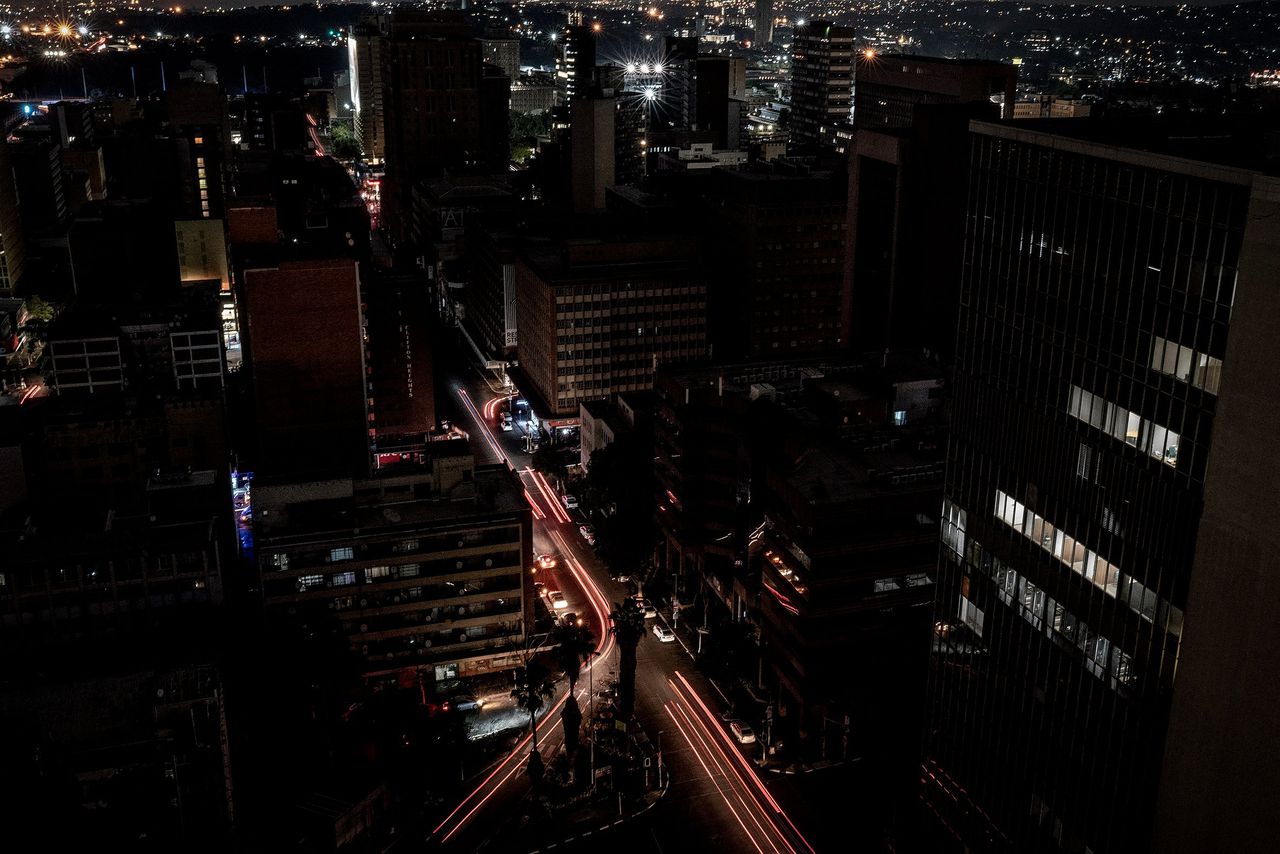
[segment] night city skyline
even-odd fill
[[[3,851],[540,853],[548,851],[950,854],[1183,854],[1272,851],[1280,834],[1271,771],[1280,764],[1280,655],[1268,641],[1280,599],[1273,442],[1280,425],[1280,3],[1044,3],[871,0],[847,3],[432,0],[420,3],[56,3],[0,7],[0,842]]]

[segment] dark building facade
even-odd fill
[[[844,276],[846,213],[846,179],[837,165],[782,160],[742,170],[713,169],[703,193],[709,238],[706,249],[713,278],[709,319],[714,359],[773,359],[837,350],[849,346],[849,318]]]
[[[1276,760],[1275,682],[1276,652],[1255,648],[1278,594],[1263,522],[1256,514],[1276,466],[1238,441],[1275,427],[1274,407],[1258,406],[1258,389],[1274,382],[1275,300],[1277,182],[1234,165],[1256,148],[1224,129],[1121,128],[1058,120],[1055,127],[974,123],[952,422],[944,503],[926,739],[925,795],[971,850],[1118,852],[1149,850],[1158,793],[1167,829],[1153,850],[1265,850],[1277,823],[1254,779]]]
[[[482,172],[489,168],[506,169],[506,117],[509,106],[509,80],[504,75],[486,76],[482,42],[472,36],[465,19],[457,12],[421,12],[402,10],[393,14],[382,56],[386,64],[383,75],[386,171],[383,198],[390,222],[407,219],[415,187],[442,174],[444,170]]]
[[[741,123],[745,117],[746,77],[746,63],[742,58],[713,56],[702,56],[697,59],[695,93],[695,123],[698,130],[711,130],[714,134],[713,142],[717,149],[738,149],[741,137]]]
[[[11,297],[20,284],[25,265],[25,238],[19,204],[14,166],[9,155],[9,143],[0,139],[0,297]]]
[[[357,262],[350,260],[330,259],[311,261],[279,261],[268,266],[249,263],[243,274],[246,343],[250,362],[257,415],[259,450],[258,470],[266,473],[331,471],[343,474],[367,471],[369,435],[365,346],[363,340],[363,311]]]
[[[650,389],[657,365],[693,361],[706,357],[706,281],[697,257],[697,245],[686,239],[668,236],[626,239],[570,240],[559,245],[526,248],[520,254],[515,267],[520,365],[549,414],[575,418],[582,400],[609,398],[616,393]]]
[[[59,146],[54,140],[32,137],[7,145],[17,186],[17,193],[23,225],[29,234],[57,235],[63,232],[69,220],[69,210]]]
[[[531,512],[513,475],[501,466],[477,468],[464,440],[436,443],[424,465],[386,469],[375,479],[255,484],[255,531],[263,595],[269,622],[317,629],[336,620],[368,680],[417,688],[518,666],[533,613],[533,593],[526,570],[532,556]]]
[[[835,144],[835,126],[849,123],[853,96],[853,28],[834,25],[829,21],[814,20],[802,27],[797,27],[793,35],[791,94],[791,142],[796,143]]]
[[[773,0],[756,0],[754,19],[753,46],[763,47],[773,42],[774,27],[775,21]]]
[[[953,347],[959,292],[959,274],[968,183],[969,119],[998,117],[998,108],[989,102],[969,104],[915,105],[910,126],[876,129],[855,127],[850,147],[846,279],[851,301],[851,333],[854,347],[864,350],[928,350],[948,359]]]
[[[1001,109],[1000,118],[1011,118],[1017,81],[1017,67],[993,61],[943,58],[908,55],[870,54],[857,58],[856,69],[854,124],[862,128],[908,127],[913,123],[915,108],[919,105],[990,102],[995,95]]]

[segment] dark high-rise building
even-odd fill
[[[14,166],[9,155],[9,143],[0,139],[0,298],[12,296],[21,281],[25,260],[25,239],[19,204]]]
[[[846,258],[846,277],[851,298],[853,346],[860,350],[928,350],[948,359],[954,344],[965,204],[968,186],[969,119],[998,117],[998,108],[988,101],[969,104],[922,104],[913,106],[913,121],[909,126],[873,129],[855,127],[850,146],[848,252]]]
[[[179,80],[166,95],[166,104],[172,129],[172,144],[176,161],[177,185],[172,203],[177,210],[178,218],[219,218],[223,216],[226,196],[234,189],[232,170],[233,148],[228,98],[218,85],[192,80]]]
[[[499,67],[512,82],[518,80],[520,76],[520,40],[516,38],[495,38],[487,37],[480,40],[483,47],[485,62]]]
[[[695,123],[698,130],[711,130],[714,134],[713,144],[720,149],[737,149],[740,144],[741,124],[745,116],[746,80],[746,62],[740,57],[702,56],[696,60],[697,73],[695,89]]]
[[[846,218],[846,180],[843,170],[794,161],[781,160],[744,170],[711,170],[704,193],[708,257],[713,274],[709,333],[714,357],[725,360],[781,358],[841,349],[849,346],[849,316],[843,271]]]
[[[1001,107],[1001,118],[1012,118],[1017,78],[1017,67],[995,61],[884,54],[870,54],[857,58],[854,121],[858,128],[908,127],[912,124],[915,108],[925,104],[996,103]]]
[[[303,153],[310,141],[306,130],[307,124],[301,103],[278,93],[247,93],[244,98],[245,111],[242,144],[247,146],[248,150],[259,152]]]
[[[50,123],[56,132],[59,145],[65,149],[77,145],[91,146],[95,139],[95,127],[90,103],[61,101],[50,106],[49,115]]]
[[[574,99],[571,103],[569,138],[570,142],[570,196],[572,209],[577,213],[603,210],[605,205],[605,191],[615,183],[616,130],[615,125],[617,106],[613,97],[585,96]]]
[[[249,262],[243,273],[244,335],[251,366],[257,417],[259,448],[258,471],[269,474],[328,473],[347,475],[368,471],[368,424],[363,313],[357,262],[334,259],[309,261],[280,261],[264,267]]]
[[[479,130],[480,136],[479,162],[494,172],[501,172],[510,159],[510,116],[512,79],[501,67],[486,62],[482,68],[479,89],[480,109],[479,118],[480,126]]]
[[[791,80],[791,141],[797,143],[834,144],[836,126],[849,123],[853,96],[853,28],[836,25],[828,21],[816,20],[796,29],[793,38]]]
[[[761,48],[773,43],[774,25],[775,21],[773,0],[756,0],[754,22],[753,45]]]
[[[622,92],[616,94],[614,100],[615,108],[614,125],[615,141],[614,164],[614,185],[637,184],[645,175],[647,117],[643,105],[633,93]]]
[[[498,109],[505,118],[509,105],[509,93],[496,92],[484,78],[483,48],[460,13],[398,10],[392,17],[384,51],[386,177],[382,204],[388,208],[389,221],[404,224],[411,210],[414,191],[422,182],[436,178],[444,172],[506,170],[505,119],[484,115],[485,109]]]
[[[1223,122],[1201,129],[1152,123],[1137,128],[1059,119],[1006,125],[974,121],[950,442],[948,451],[926,739],[926,796],[971,850],[1095,852],[1267,850],[1278,828],[1267,778],[1276,761],[1277,650],[1265,642],[1280,595],[1280,574],[1270,540],[1278,464],[1259,450],[1280,426],[1280,413],[1270,401],[1280,379],[1275,351],[1280,234],[1277,179],[1253,170],[1266,164],[1262,128],[1237,133]]]
[[[699,47],[697,37],[667,35],[663,39],[662,66],[663,70],[659,78],[659,97],[653,101],[652,125],[655,129],[675,127],[688,128],[696,121],[696,87],[697,65]]]
[[[59,144],[49,139],[40,139],[33,136],[7,145],[16,182],[20,213],[27,234],[59,235],[67,225],[69,217],[68,202],[64,186],[64,177]]]

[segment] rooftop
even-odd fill
[[[1124,152],[1139,152],[1176,159],[1162,163],[1139,159],[1139,164],[1185,173],[1199,163],[1280,177],[1280,118],[1257,116],[1240,119],[1214,117],[1212,121],[1179,118],[1153,119],[1106,118],[1098,116],[1081,118],[1024,119],[1008,122],[972,121],[969,128],[976,133],[1025,141],[1031,143],[1125,160]],[[1248,175],[1219,175],[1220,179],[1248,184]]]
[[[302,539],[332,535],[348,537],[374,535],[419,527],[446,526],[493,514],[509,515],[529,511],[521,488],[504,465],[475,466],[474,477],[437,491],[429,470],[411,474],[398,473],[366,480],[337,479],[329,481],[285,483],[255,487],[255,527],[262,542]]]
[[[696,243],[691,239],[672,235],[668,236],[605,239],[591,238],[570,240],[556,245],[531,247],[521,251],[520,258],[546,282],[563,282],[614,279],[631,274],[639,275],[665,271],[698,271]]]

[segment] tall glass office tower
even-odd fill
[[[1268,634],[1267,607],[1280,606],[1280,579],[1272,539],[1278,465],[1262,443],[1280,427],[1274,396],[1280,384],[1280,183],[1268,176],[1261,131],[1246,139],[1219,125],[1202,132],[1149,125],[1139,135],[1114,125],[1071,122],[1008,125],[974,122],[952,424],[944,502],[925,764],[925,800],[972,850],[1119,852],[1158,850],[1248,850],[1249,821],[1276,823],[1265,796],[1230,768],[1252,768],[1257,750],[1275,756],[1276,644],[1257,649]]]

